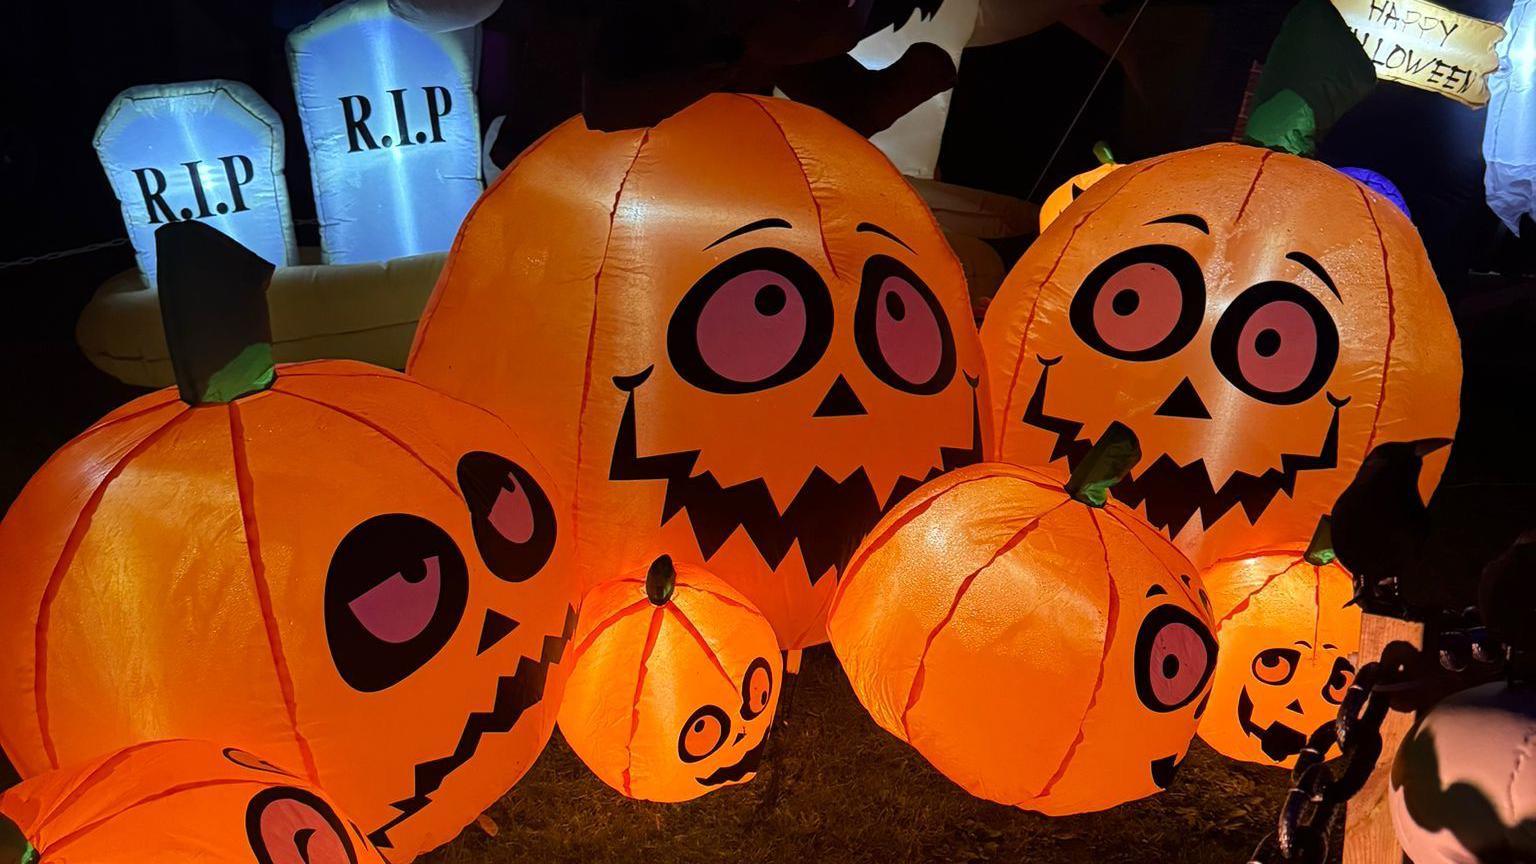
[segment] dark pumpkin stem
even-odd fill
[[[226,403],[272,386],[275,376],[266,292],[275,266],[208,224],[192,220],[169,223],[155,232],[159,263],[158,288],[163,325],[177,385],[183,402],[193,405]]]
[[[1315,566],[1323,566],[1331,563],[1336,560],[1336,556],[1331,535],[1331,517],[1325,516],[1320,519],[1304,556],[1306,561]]]
[[[1137,435],[1127,426],[1117,421],[1111,424],[1072,472],[1065,489],[1073,499],[1093,507],[1103,507],[1107,501],[1110,487],[1122,480],[1142,457]]]
[[[676,580],[676,571],[670,556],[662,555],[651,565],[647,574],[645,587],[647,597],[652,604],[658,606],[664,605],[670,601],[674,592]]]

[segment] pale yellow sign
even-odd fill
[[[1485,78],[1500,65],[1494,48],[1506,33],[1501,25],[1471,17],[1424,0],[1332,0],[1377,70],[1377,77],[1437,93],[1478,109],[1486,104],[1490,96]]]

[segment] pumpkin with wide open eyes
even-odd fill
[[[1147,457],[1112,493],[1177,542],[1197,564],[1307,538],[1376,443],[1453,436],[1457,424],[1461,362],[1456,329],[1417,232],[1403,211],[1365,185],[1323,163],[1241,145],[1222,143],[1123,166],[1088,189],[1050,225],[1017,263],[989,308],[981,333],[992,374],[998,457],[1014,463],[1071,468],[1113,421],[1133,428]],[[1427,499],[1446,463],[1443,452],[1427,460],[1420,489]]]
[[[940,771],[975,796],[1052,815],[1097,811],[1156,793],[1168,786],[1196,731],[1217,653],[1207,599],[1192,565],[1175,547],[1122,504],[1105,500],[1104,486],[1135,460],[1135,445],[1122,426],[1112,428],[1067,484],[1041,470],[995,463],[962,468],[915,491],[885,517],[856,554],[840,587],[829,619],[830,640],[860,701],[880,726],[913,746]]]
[[[743,596],[704,569],[662,557],[646,571],[597,585],[584,599],[578,624],[571,676],[559,716],[560,733],[598,778],[628,797],[665,802],[687,801],[722,787],[745,782],[755,776],[773,721],[782,674],[781,656],[771,627]]]
[[[263,290],[272,267],[202,223],[184,222],[161,228],[161,294],[180,387],[147,395],[117,410],[64,446],[30,481],[0,525],[0,570],[6,578],[3,688],[9,708],[0,715],[0,741],[24,777],[138,742],[175,736],[221,740],[262,754],[328,790],[397,863],[448,840],[515,783],[540,752],[555,722],[565,651],[576,620],[564,503],[551,479],[503,420],[392,371],[345,360],[270,366]]]
[[[538,141],[498,178],[466,219],[418,330],[408,369],[428,383],[509,417],[573,493],[578,561],[583,574],[614,574],[644,568],[662,554],[708,567],[744,594],[773,623],[782,647],[795,649],[824,641],[825,612],[847,557],[886,508],[933,475],[983,458],[991,434],[982,356],[962,270],[924,203],[889,162],[864,138],[811,107],[778,99],[715,93],[648,129],[602,134],[573,119]]]
[[[1233,759],[1291,768],[1313,730],[1336,719],[1340,704],[1354,679],[1360,641],[1361,611],[1350,602],[1354,595],[1353,578],[1334,557],[1325,519],[1309,544],[1294,544],[1220,560],[1202,573],[1216,616],[1220,657],[1213,679],[1211,701],[1201,721],[1199,736],[1219,752]]]
[[[27,780],[0,794],[0,864],[31,864],[36,861],[78,864],[169,864],[176,861],[203,864],[384,864],[385,860],[356,824],[341,812],[333,799],[306,779],[244,751],[197,740],[180,739],[134,745],[66,769],[54,770]]]

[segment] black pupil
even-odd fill
[[[1272,668],[1279,665],[1279,659],[1271,655],[1266,655],[1261,658],[1261,662],[1264,666]]]
[[[1162,672],[1165,678],[1171,679],[1177,676],[1180,666],[1180,662],[1177,656],[1170,654],[1165,657],[1162,662]]]
[[[1275,329],[1265,329],[1259,333],[1255,339],[1254,349],[1261,357],[1272,357],[1277,353],[1280,347],[1281,339],[1280,335]]]
[[[422,582],[426,577],[427,574],[426,559],[417,559],[413,563],[401,568],[400,572],[403,579],[410,584],[416,584]]]
[[[754,298],[754,304],[758,312],[765,316],[774,316],[783,310],[788,300],[782,287],[771,283],[759,289]]]
[[[888,291],[885,296],[885,304],[887,313],[891,319],[899,322],[905,318],[905,304],[901,297],[894,291]]]
[[[1345,685],[1344,677],[1342,673],[1337,673],[1332,677],[1331,686],[1336,689],[1342,689]]]
[[[705,721],[701,718],[695,722],[694,727],[694,731],[702,733],[705,727]]]
[[[1119,316],[1128,316],[1134,313],[1139,307],[1139,294],[1133,289],[1128,288],[1120,291],[1113,297],[1111,303],[1113,311]]]

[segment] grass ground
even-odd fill
[[[494,837],[472,824],[456,841],[424,859],[424,864],[502,864],[506,862],[788,862],[807,864],[870,862],[1096,862],[1176,862],[1241,864],[1272,825],[1287,784],[1285,771],[1227,761],[1197,740],[1173,787],[1162,795],[1101,813],[1054,819],[972,798],[929,766],[916,752],[877,727],[858,703],[831,652],[824,647],[806,652],[787,725],[783,726],[757,779],[679,806],[628,801],[593,777],[557,734],[529,774],[487,814],[498,826]]]

